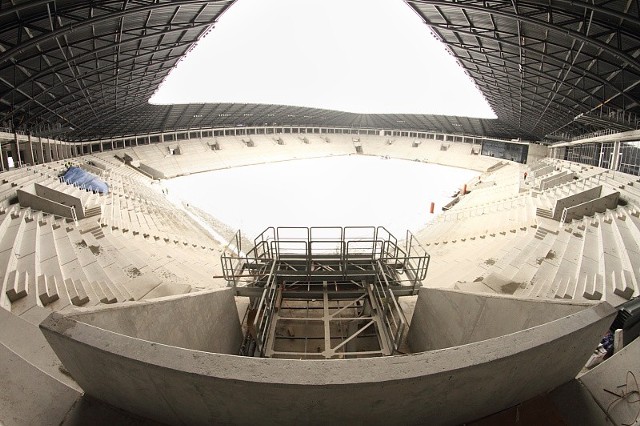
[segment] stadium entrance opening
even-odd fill
[[[405,340],[408,324],[396,297],[416,294],[427,272],[430,256],[409,231],[402,244],[383,227],[367,226],[348,227],[268,227],[245,249],[240,230],[225,248],[221,257],[224,276],[230,286],[235,287],[238,296],[249,296],[250,303],[243,321],[244,340],[240,352],[241,356],[306,359],[357,358],[394,355],[405,352]]]

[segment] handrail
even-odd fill
[[[372,293],[377,304],[382,310],[380,317],[384,324],[392,354],[398,353],[405,333],[408,328],[408,323],[401,308],[400,307],[395,296],[392,291],[387,291],[390,287],[387,276],[384,272],[384,268],[379,259],[376,263],[376,268],[378,272],[372,286]]]
[[[71,206],[71,212],[72,218],[76,226],[78,226],[78,220],[76,212],[75,206]]]

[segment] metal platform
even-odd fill
[[[243,323],[245,338],[240,354],[249,356],[297,358],[303,359],[367,357],[391,355],[400,353],[408,323],[397,301],[398,295],[415,295],[426,275],[430,258],[428,254],[409,231],[401,246],[395,237],[383,227],[358,226],[354,227],[270,227],[258,236],[247,252],[243,250],[240,230],[221,256],[224,276],[230,285],[235,287],[238,295],[250,297],[250,305]]]

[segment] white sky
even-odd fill
[[[420,113],[495,118],[494,114],[471,80],[433,36],[417,14],[401,0],[239,0],[220,17],[215,27],[170,74],[150,101],[154,104],[216,102],[277,104],[323,108],[360,113]]]

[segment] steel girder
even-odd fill
[[[260,126],[332,127],[410,130],[420,130],[465,135],[483,135],[510,139],[517,131],[498,120],[494,120],[464,117],[408,114],[360,114],[313,108],[276,105],[252,104],[196,104],[154,105],[146,104],[129,111],[129,113],[103,117],[99,126],[89,123],[85,128],[73,130],[73,140],[87,140],[140,135],[159,132],[184,131],[194,129],[218,127],[237,128]],[[49,136],[63,136],[53,133]]]
[[[573,122],[578,114],[589,114],[605,108],[640,115],[640,19],[638,2],[632,0],[620,1],[549,0],[545,1],[405,0],[419,14],[472,78],[500,119],[509,123],[521,131],[542,137],[559,132],[577,134],[596,130],[582,123]]]
[[[167,74],[233,1],[229,0],[108,0],[86,1],[61,0],[3,1],[0,10],[0,122],[5,127],[73,140],[81,140],[201,127],[274,125],[331,126],[407,129],[506,137],[542,138],[551,133],[581,134],[607,125],[602,113],[603,108],[640,114],[640,19],[637,0],[598,1],[574,0],[533,1],[405,0],[424,19],[475,82],[498,115],[498,120],[414,114],[358,114],[309,108],[269,105],[221,104],[160,106],[146,103]],[[600,111],[599,120],[574,120],[580,113],[585,117]]]
[[[70,0],[26,1],[13,0],[2,5],[0,12],[0,121],[4,126],[36,133],[73,133],[91,128],[98,133],[109,132],[102,124],[108,116],[122,116],[132,110],[146,107],[148,100],[171,69],[210,27],[233,1],[227,0],[119,0],[79,1]]]

